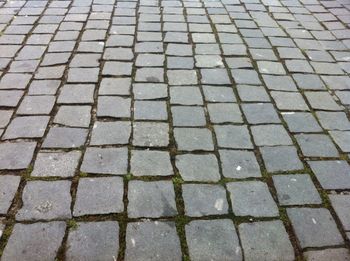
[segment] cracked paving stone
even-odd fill
[[[168,152],[159,151],[141,150],[133,150],[131,153],[131,158],[130,162],[131,166],[131,173],[136,176],[168,176],[173,175],[173,169],[170,160],[170,156]]]
[[[249,134],[247,126],[221,125],[215,125],[214,128],[215,131],[218,144],[219,147],[222,148],[249,149],[253,149],[253,145],[251,141],[250,134]]]
[[[253,152],[249,151],[245,151],[239,150],[241,151],[227,150],[220,150],[220,155],[223,175],[228,178],[242,178],[257,177],[261,177],[261,173],[259,165],[257,161],[256,157]]]
[[[225,189],[221,185],[203,184],[183,184],[182,187],[182,194],[184,202],[185,208],[185,215],[193,217],[198,217],[212,215],[222,215],[228,213],[228,205],[226,197],[226,193]]]
[[[167,123],[151,122],[134,122],[133,127],[133,139],[132,143],[136,146],[147,147],[164,147],[168,146],[169,142],[169,126]]]
[[[131,132],[131,123],[127,121],[109,122],[104,122],[98,121],[94,123],[92,131],[90,145],[105,145],[124,144],[128,144]]]
[[[66,223],[61,221],[53,221],[55,222],[26,224],[15,224],[7,245],[4,250],[2,257],[3,260],[14,260],[18,259],[23,260],[43,260],[41,259],[51,260],[55,259],[64,236],[66,228]],[[33,235],[37,235],[34,238]]]
[[[18,176],[7,175],[3,175],[1,176],[0,177],[0,194],[2,195],[2,199],[0,203],[0,213],[2,214],[6,214],[10,207],[17,191],[20,181],[20,177]]]
[[[318,204],[322,204],[322,201],[319,195],[317,190],[308,174],[295,174],[293,175],[275,175],[272,177],[274,182],[275,187],[277,191],[277,194],[280,205],[288,206],[289,205],[295,205]]]
[[[37,143],[35,142],[24,142],[20,142],[10,143],[0,143],[0,169],[6,169],[10,170],[23,169],[27,168],[32,160]]]
[[[177,155],[175,163],[178,170],[183,180],[188,181],[219,181],[220,179],[219,166],[216,158],[214,154],[197,155],[195,154],[185,154],[183,155]]]
[[[230,193],[233,211],[236,216],[242,216],[265,217],[274,217],[279,216],[278,208],[276,204],[269,191],[267,184],[263,182],[259,181],[245,181],[243,182],[232,182],[227,184],[227,188]]]
[[[85,127],[85,128],[89,127],[90,123],[91,115],[91,106],[60,106],[56,115],[54,119],[54,123],[72,127]]]
[[[122,147],[123,148],[96,148],[90,147],[86,150],[80,170],[83,172],[97,174],[106,174],[125,175],[127,172],[127,149]]]
[[[335,222],[328,209],[320,208],[287,208],[287,213],[297,237],[300,244],[302,248],[311,247],[322,247],[327,246],[342,245],[344,242]]]
[[[33,172],[32,170],[31,176],[36,177],[73,177],[78,166],[81,155],[81,151],[60,152],[56,152],[42,151],[44,152],[39,152],[35,162]]]
[[[225,219],[220,220],[204,220],[192,221],[185,226],[186,236],[190,256],[191,260],[218,260],[216,261],[225,260],[231,260],[238,261],[242,260],[242,252],[236,230],[231,220]]]
[[[309,157],[337,157],[339,154],[336,148],[329,137],[329,136],[322,134],[297,134],[299,135],[295,135],[295,137],[299,145],[304,156]]]
[[[119,213],[124,210],[123,197],[124,190],[123,185],[123,181],[121,177],[100,177],[96,178],[80,178],[79,181],[73,213],[74,216],[94,215],[103,214]]]
[[[77,229],[69,231],[67,242],[67,247],[66,258],[69,260],[84,260],[88,261],[101,260],[107,260],[112,258],[117,258],[118,254],[119,246],[119,226],[117,222],[113,221],[104,221],[100,222],[77,222]]]
[[[350,209],[350,195],[343,195],[339,194],[341,195],[328,195],[332,205],[345,230],[349,231],[350,229],[350,214],[348,210]]]
[[[291,261],[295,259],[293,248],[286,230],[281,221],[277,220],[278,221],[266,221],[240,224],[238,228],[244,252],[244,257],[246,261],[265,260],[271,260],[275,261],[282,260],[289,260]]]
[[[87,129],[78,128],[56,127],[51,127],[43,143],[42,147],[45,148],[74,148],[79,147],[84,145],[87,138],[88,133]]]
[[[265,146],[260,148],[263,160],[264,160],[265,166],[268,172],[289,171],[300,170],[304,168],[303,165],[298,156],[297,151],[294,146],[285,146],[265,147]]]
[[[126,237],[125,261],[140,260],[151,260],[158,261],[169,260],[178,261],[182,260],[182,257],[180,243],[176,230],[175,223],[163,221],[144,221],[131,223],[127,224]]]
[[[206,128],[174,128],[174,135],[178,150],[191,151],[199,150],[208,151],[214,150],[214,147],[212,138],[212,134],[210,130]]]
[[[13,119],[7,128],[4,134],[2,139],[6,139],[27,138],[39,138],[43,137],[50,118],[51,117],[45,116],[27,116],[25,117],[17,117]]]
[[[171,181],[154,181],[150,182],[138,181],[131,181],[127,184],[129,185],[128,192],[128,198],[129,202],[128,207],[128,216],[132,218],[149,217],[153,218],[175,216],[177,212],[175,201],[175,194],[173,184]]]
[[[70,207],[72,198],[70,192],[71,182],[69,181],[59,180],[61,181],[29,181],[24,188],[22,196],[23,204],[22,208],[17,212],[16,216],[16,220],[24,221],[25,220],[39,220],[62,219],[67,219],[71,218],[71,211]]]

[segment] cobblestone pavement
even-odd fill
[[[350,96],[350,0],[128,0],[0,1],[0,227],[1,231],[0,250],[1,260],[219,260],[271,261],[298,260],[336,261],[349,260],[350,218],[350,124],[349,120]]]

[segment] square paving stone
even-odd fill
[[[341,151],[346,152],[350,152],[350,131],[329,131],[329,133],[334,141],[339,147]]]
[[[201,93],[199,88],[197,87],[170,87],[170,102],[171,104],[190,105],[203,105],[203,101]]]
[[[233,182],[227,184],[227,188],[230,193],[233,211],[236,216],[242,216],[265,217],[274,217],[279,216],[278,208],[276,204],[269,191],[268,187],[265,182],[257,181],[245,181],[243,182]]]
[[[60,81],[56,80],[35,80],[31,82],[28,92],[29,95],[55,95],[59,86],[60,86]]]
[[[31,78],[31,75],[29,74],[21,74],[7,73],[9,74],[5,74],[0,81],[0,89],[25,89],[29,82]]]
[[[316,176],[321,185],[325,189],[350,189],[350,168],[349,164],[345,161],[341,160],[337,160],[335,161],[308,161],[309,166],[310,164],[311,169]]]
[[[11,118],[13,114],[13,110],[0,110],[0,127],[2,128],[6,127],[8,123],[9,123]]]
[[[53,260],[55,259],[65,234],[66,226],[66,222],[57,221],[53,221],[55,222],[26,224],[15,224],[13,231],[3,252],[2,259],[10,261],[11,260]]]
[[[210,130],[205,128],[175,128],[174,131],[174,135],[178,150],[191,151],[199,150],[208,151],[214,150],[214,147],[212,138],[212,134]]]
[[[168,80],[170,85],[188,85],[197,84],[197,75],[195,70],[168,70],[167,74]]]
[[[303,98],[300,93],[296,92],[282,92],[272,91],[271,94],[276,103],[276,105],[279,110],[304,111],[308,111],[309,109]]]
[[[39,138],[43,137],[50,118],[51,117],[45,116],[28,116],[26,117],[18,117],[14,118],[8,126],[4,135],[2,139],[6,139],[27,138]]]
[[[20,177],[18,176],[7,175],[4,175],[0,176],[0,193],[1,197],[0,206],[0,213],[2,214],[6,214],[10,207],[17,191],[20,181]]]
[[[221,185],[201,184],[183,184],[182,187],[182,194],[185,206],[185,215],[193,217],[198,217],[212,215],[222,215],[228,213],[228,205],[226,197],[226,193],[225,189]]]
[[[201,68],[209,68],[220,67],[224,67],[224,65],[222,59],[219,55],[197,55],[195,56],[196,62],[196,67]]]
[[[192,54],[192,46],[188,44],[180,44],[170,43],[167,45],[166,54],[169,55],[186,56],[191,56]]]
[[[304,156],[309,157],[337,157],[339,154],[336,148],[329,137],[329,136],[322,134],[297,134],[299,135],[295,135],[295,137],[299,145]]]
[[[96,121],[93,127],[91,136],[90,145],[107,145],[124,144],[128,144],[131,133],[131,123],[128,121],[124,121],[108,122]]]
[[[122,62],[106,61],[103,67],[102,74],[105,76],[131,76],[132,70],[132,63],[128,62]]]
[[[238,261],[242,260],[242,251],[239,242],[236,230],[231,220],[225,219],[221,220],[203,220],[193,221],[186,225],[186,237],[189,250],[189,253],[191,260],[196,260],[200,261],[205,260],[219,261],[224,260],[231,260]]]
[[[257,146],[266,146],[287,145],[292,145],[292,141],[284,127],[281,125],[261,125],[257,126],[252,126],[251,128],[253,137],[255,142]]]
[[[273,147],[261,147],[260,149],[267,171],[269,172],[286,171],[299,170],[304,168],[303,165],[298,156],[297,151],[294,146],[277,146]]]
[[[137,100],[148,100],[166,98],[168,97],[168,89],[166,84],[161,84],[145,83],[143,84],[133,84],[133,90],[134,98]]]
[[[164,147],[168,146],[169,142],[169,126],[167,123],[147,122],[134,122],[133,127],[133,139],[132,143],[136,146],[147,147]]]
[[[131,106],[131,100],[130,98],[126,98],[114,96],[99,96],[98,100],[97,109],[97,116],[99,117],[103,117],[124,118],[130,118],[131,112],[130,108]]]
[[[211,102],[235,102],[236,100],[235,96],[233,92],[232,88],[228,87],[210,86],[202,86],[205,98],[206,101]]]
[[[167,217],[176,215],[177,211],[175,201],[175,194],[173,185],[171,181],[156,181],[152,182],[136,181],[130,181],[128,191],[128,198],[129,202],[128,207],[128,217],[132,218],[149,217],[155,218],[160,217]]]
[[[122,178],[118,177],[100,177],[98,178],[83,178],[79,179],[79,181],[73,213],[74,216],[95,215],[118,213],[124,211],[123,196],[124,190]]]
[[[130,95],[131,79],[129,78],[103,78],[101,81],[99,91],[99,95]]]
[[[223,85],[231,85],[231,81],[230,80],[227,72],[226,69],[202,69],[200,70],[201,74],[201,83],[204,84]]]
[[[171,222],[157,221],[145,221],[141,222],[131,223],[127,224],[126,237],[125,261],[142,260],[162,261],[171,259],[173,261],[178,261],[182,260],[182,257],[180,243],[176,230],[175,223]]]
[[[312,114],[307,112],[283,112],[285,113],[281,113],[283,117],[287,124],[290,131],[295,133],[302,132],[322,132],[322,129]]]
[[[139,68],[138,70],[137,68],[135,80],[137,82],[150,82],[155,83],[164,82],[164,68]]]
[[[245,116],[248,122],[248,123],[252,124],[271,123],[280,123],[281,121],[278,116],[277,112],[273,105],[269,103],[250,103],[246,104],[242,104],[242,108]],[[252,92],[254,91],[253,89]]]
[[[81,156],[81,151],[59,152],[51,152],[47,151],[45,152],[39,152],[35,161],[34,168],[30,175],[33,177],[73,177],[78,166]]]
[[[348,249],[344,248],[334,248],[334,249],[314,250],[309,250],[305,252],[304,253],[304,257],[309,261],[325,261],[329,260],[340,261],[346,261],[350,260],[350,254]]]
[[[138,150],[133,150],[131,153],[131,158],[130,162],[131,166],[131,173],[136,176],[166,176],[173,175],[173,169],[170,160],[170,156],[168,152],[162,151]]]
[[[54,119],[54,123],[56,123],[67,126],[74,127],[85,127],[85,128],[89,127],[91,118],[91,106],[60,106],[56,115]]]
[[[14,91],[16,90],[10,91],[4,91],[0,90],[0,106],[7,107],[16,107],[21,99],[24,92],[22,91]]]
[[[309,90],[325,90],[325,86],[324,84],[318,75],[310,74],[293,74],[293,77],[297,84],[300,89]]]
[[[278,221],[266,221],[260,222],[246,223],[240,224],[238,228],[244,252],[244,257],[246,261],[267,260],[272,260],[276,261],[280,260],[291,261],[295,258],[293,247],[289,239],[289,237],[283,224],[281,221],[277,220]]]
[[[343,109],[339,106],[328,92],[313,92],[309,91],[311,92],[306,92],[304,93],[308,101],[313,109],[318,110],[339,111]]]
[[[134,119],[137,120],[167,120],[168,117],[167,112],[166,102],[164,101],[135,101],[134,106]]]
[[[282,75],[286,74],[286,72],[283,67],[282,63],[278,62],[266,61],[259,61],[257,62],[258,68],[260,73],[267,74],[271,74]]]
[[[43,143],[42,147],[45,148],[74,148],[79,147],[84,145],[88,134],[88,130],[87,129],[77,128],[55,127],[51,127]]]
[[[220,180],[219,166],[215,155],[211,154],[200,155],[192,154],[185,154],[183,155],[177,155],[175,163],[178,170],[183,180],[188,181],[216,181]]]
[[[211,123],[243,123],[242,114],[240,110],[238,105],[235,103],[216,103],[207,105],[210,119]]]
[[[88,261],[103,260],[107,260],[114,257],[115,259],[118,255],[119,245],[119,227],[117,222],[113,221],[106,221],[102,222],[81,222],[77,223],[77,229],[69,231],[67,242],[67,247],[66,258],[69,260],[84,260]]]
[[[123,175],[127,173],[127,162],[128,158],[127,153],[127,148],[96,148],[90,147],[86,149],[86,150],[80,170],[84,172],[96,174],[110,174]]]
[[[295,205],[318,204],[322,204],[322,201],[309,175],[307,174],[297,174],[293,175],[275,175],[272,177],[277,191],[278,200],[280,205],[288,206],[289,205]]]
[[[173,126],[189,126],[196,127],[203,126],[203,128],[206,124],[206,120],[204,111],[203,107],[195,106],[197,107],[189,106],[172,106],[171,109],[173,121]]]
[[[68,72],[68,77],[67,81],[70,83],[89,83],[89,82],[93,83],[97,83],[98,81],[99,68],[95,67],[97,68],[70,68]]]
[[[320,208],[287,208],[287,213],[297,237],[300,244],[302,248],[311,247],[322,247],[327,246],[340,245],[344,243],[341,235],[333,218],[330,213],[328,209]]]
[[[194,59],[191,57],[186,57],[178,56],[174,57],[172,56],[168,56],[167,59],[167,68],[170,69],[193,69],[194,67]]]
[[[321,124],[324,129],[328,130],[350,130],[350,122],[344,112],[331,112],[320,111],[316,112],[317,117]]]
[[[350,195],[342,194],[338,194],[340,195],[328,195],[332,205],[345,230],[349,231],[350,229],[350,214],[349,210],[350,208]]]
[[[261,82],[256,71],[252,70],[240,69],[233,69],[235,70],[231,70],[232,75],[236,84],[253,84],[257,85],[261,84]]]
[[[136,61],[135,65],[139,67],[160,67],[164,65],[164,55],[158,54],[139,54],[136,59]]]
[[[298,91],[298,90],[293,80],[290,76],[286,76],[268,75],[263,75],[263,78],[266,85],[268,89],[272,90],[289,91]]]
[[[14,143],[0,143],[0,169],[8,169],[10,170],[23,169],[27,168],[32,160],[35,148],[36,148],[36,142],[16,142]]]
[[[235,149],[241,148],[252,149],[253,145],[251,141],[250,135],[248,131],[247,126],[222,125],[221,125],[215,125],[214,128],[216,135],[217,141],[220,148],[237,148]]]
[[[224,150],[220,150],[220,155],[223,175],[228,178],[242,178],[257,177],[261,177],[261,173],[259,165],[257,161],[256,157],[253,152],[249,151]]]
[[[94,99],[93,97],[94,93],[95,85],[89,84],[65,84],[60,90],[60,94],[57,100],[57,103],[62,104],[79,104],[77,103],[86,104],[90,104],[94,103]]]
[[[61,65],[63,66],[57,66],[43,67],[39,67],[39,68],[35,74],[35,79],[60,79],[62,78],[64,74],[65,66]],[[83,80],[79,79],[78,80],[78,75],[75,75],[75,80],[79,81],[80,83],[80,80],[83,81]],[[83,72],[80,76],[80,78],[82,78],[84,77],[84,73]]]
[[[70,194],[71,182],[62,180],[60,181],[29,181],[24,188],[22,197],[23,205],[21,209],[17,212],[16,217],[17,220],[39,220],[62,219],[67,219],[71,218],[71,212],[70,208],[72,199]]]
[[[55,97],[53,96],[25,96],[20,105],[17,111],[17,114],[27,115],[42,114],[50,114],[52,110],[55,103]]]

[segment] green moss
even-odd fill
[[[81,177],[87,177],[88,175],[88,174],[84,172],[80,172],[79,175]]]

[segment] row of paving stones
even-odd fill
[[[3,131],[0,145],[1,191],[4,196],[0,204],[0,213],[4,216],[5,232],[1,240],[2,260],[48,260],[65,258],[69,260],[181,260],[292,260],[303,255],[312,260],[347,259],[350,227],[348,214],[350,181],[349,153],[350,125],[348,118],[349,92],[349,4],[340,1],[151,1],[77,0],[73,1],[22,1],[0,2],[0,71],[0,127]]]

